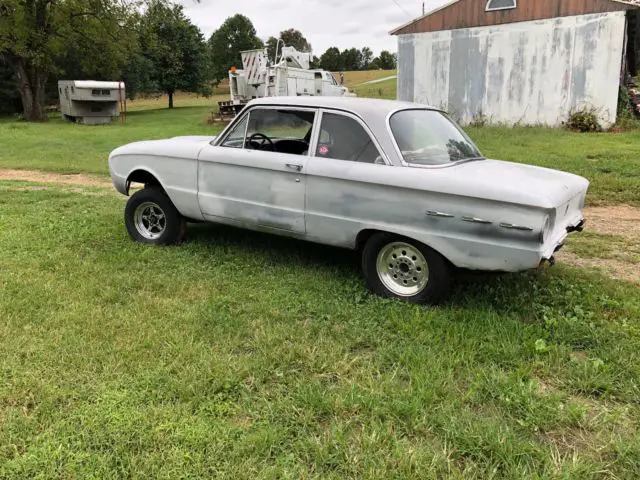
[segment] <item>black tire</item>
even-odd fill
[[[384,297],[393,298],[416,304],[439,304],[451,291],[451,271],[448,263],[440,254],[423,244],[412,239],[385,233],[376,233],[366,243],[362,253],[362,266],[365,278],[370,289],[375,293]],[[379,255],[381,263],[386,257],[389,261],[380,269],[384,273],[379,274],[378,265]],[[385,285],[385,281],[392,284],[396,291]],[[392,255],[398,249],[397,258]],[[389,272],[384,272],[388,263]],[[387,277],[384,282],[381,276]],[[401,247],[405,244],[409,249]],[[386,256],[390,253],[393,258]],[[423,262],[428,268],[424,269]],[[400,269],[404,263],[404,270]],[[405,292],[398,292],[404,288]],[[415,293],[410,289],[416,289]]]
[[[180,214],[164,191],[158,187],[150,187],[139,191],[130,197],[125,207],[124,218],[127,230],[132,239],[141,243],[157,245],[170,245],[180,243],[186,232],[186,220]],[[139,214],[140,218],[146,211],[150,217],[153,223],[149,224],[149,220],[136,219]]]

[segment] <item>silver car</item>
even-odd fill
[[[417,303],[437,303],[449,292],[453,267],[476,270],[516,272],[538,267],[544,261],[553,262],[553,254],[561,247],[569,233],[584,229],[583,207],[589,183],[585,178],[559,171],[485,158],[461,128],[442,111],[419,104],[370,99],[325,97],[277,97],[252,101],[218,137],[179,137],[165,140],[136,142],[114,150],[108,160],[115,189],[128,196],[131,183],[142,183],[146,187],[132,195],[125,208],[125,225],[133,240],[153,244],[172,244],[182,241],[188,220],[227,224],[361,251],[364,275],[370,288],[378,294]]]

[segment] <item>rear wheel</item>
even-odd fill
[[[432,249],[415,240],[384,233],[380,233],[372,236],[366,244],[362,256],[363,269],[368,285],[372,291],[382,296],[399,299],[412,303],[422,303],[437,304],[449,293],[451,282],[450,269],[445,259]]]
[[[128,201],[125,210],[125,225],[130,236],[135,240],[142,243],[162,245],[178,244],[183,238],[186,231],[186,221],[180,214],[164,191],[158,187],[151,187],[136,192]]]

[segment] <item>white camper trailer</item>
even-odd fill
[[[58,81],[60,104],[60,110],[67,120],[78,123],[91,125],[111,123],[113,117],[120,117],[120,104],[125,100],[125,85],[121,82],[87,81],[76,81]]]
[[[300,52],[291,47],[283,47],[277,61],[271,66],[268,58],[266,49],[252,50],[241,52],[243,66],[242,70],[231,69],[229,76],[231,100],[226,102],[219,102],[221,114],[238,113],[249,100],[257,98],[283,96],[353,96],[346,87],[338,83],[330,72],[318,69],[310,69],[311,53]]]

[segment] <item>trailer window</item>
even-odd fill
[[[355,119],[341,114],[323,113],[320,135],[316,153],[316,157],[376,164],[385,164],[383,158],[367,132]]]

